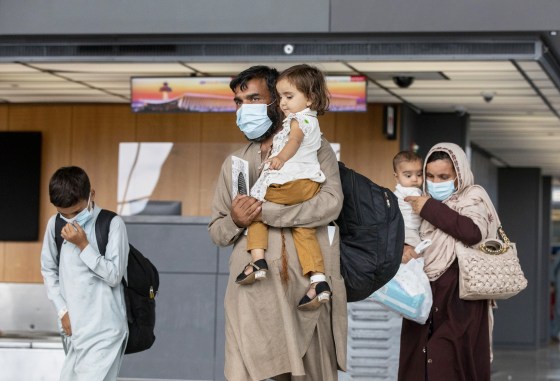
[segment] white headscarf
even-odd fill
[[[426,157],[424,165],[424,175],[426,171],[427,161],[433,152],[440,151],[447,153],[452,161],[457,177],[457,190],[447,199],[442,202],[460,214],[469,218],[479,227],[483,240],[497,237],[497,232],[500,222],[494,207],[486,191],[481,187],[474,184],[474,178],[466,154],[458,145],[451,143],[438,143],[432,147]],[[455,259],[455,247],[456,239],[424,220],[420,228],[420,238],[425,239],[431,239],[433,244],[424,251],[425,271],[431,281],[435,280],[447,270]],[[426,182],[424,182],[424,192],[426,193]]]

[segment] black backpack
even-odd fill
[[[129,333],[125,354],[136,353],[150,348],[155,340],[154,330],[155,324],[155,310],[156,306],[155,299],[159,286],[159,275],[155,266],[140,252],[134,246],[129,245],[130,249],[128,258],[127,273],[128,283],[123,279],[124,292]],[[97,244],[101,255],[105,255],[111,220],[116,214],[110,211],[102,209],[97,217],[95,228]],[[58,261],[63,240],[60,233],[66,223],[58,214],[55,221],[55,240],[58,252],[57,261]]]
[[[344,279],[348,302],[360,301],[366,298],[385,284],[394,277],[400,265],[404,246],[404,221],[398,205],[398,200],[392,191],[376,184],[364,176],[347,167],[339,161],[340,176],[344,197],[343,208],[336,222],[340,230],[340,250],[341,274]]]

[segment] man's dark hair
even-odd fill
[[[276,69],[265,66],[253,66],[243,71],[233,78],[230,83],[230,89],[235,92],[235,89],[239,87],[242,91],[243,90],[247,89],[247,84],[250,80],[257,79],[261,79],[265,80],[268,89],[271,95],[272,100],[276,100],[276,83],[279,73]]]
[[[421,157],[421,156],[416,153],[412,151],[401,151],[395,155],[393,159],[393,167],[395,174],[397,171],[397,167],[400,163],[405,162],[414,162],[419,161],[421,164],[423,161]]]
[[[271,128],[264,134],[260,137],[253,139],[248,139],[251,141],[260,142],[265,140],[276,132],[283,118],[277,100],[276,83],[279,73],[276,69],[266,66],[261,65],[257,66],[253,66],[241,72],[230,81],[230,88],[234,93],[237,88],[243,91],[247,89],[247,83],[252,80],[256,79],[260,79],[264,80],[269,91],[273,104],[267,108],[267,113],[272,122]]]
[[[83,200],[87,200],[89,197],[91,188],[88,176],[82,168],[74,166],[60,167],[52,176],[49,183],[49,191],[50,201],[55,207],[66,208],[74,205]]]

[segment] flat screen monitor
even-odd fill
[[[131,77],[131,107],[133,112],[144,113],[210,112],[236,112],[236,106],[233,100],[233,95],[229,85],[232,77]],[[366,111],[367,105],[367,82],[364,76],[326,76],[327,86],[331,96],[329,112],[345,112]]]
[[[182,213],[182,205],[181,201],[177,201],[173,200],[172,201],[154,200],[149,200],[144,209],[137,214],[140,215],[153,215],[158,216],[171,215],[180,216]]]
[[[0,186],[0,241],[37,241],[39,237],[39,212],[41,169],[41,143],[42,139],[41,132],[0,132],[0,178],[3,182]]]
[[[367,79],[363,76],[326,76],[327,85],[330,95],[330,101],[329,112],[363,112],[367,110]]]
[[[132,77],[131,82],[131,106],[133,112],[161,113],[184,112],[234,112],[236,109],[229,83],[232,79],[228,77],[160,77],[156,78],[150,77]]]

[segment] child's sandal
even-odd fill
[[[254,262],[250,262],[236,278],[236,283],[242,285],[246,285],[253,284],[255,281],[265,279],[267,275],[268,268],[267,263],[265,259],[260,259]],[[248,267],[252,267],[253,271],[248,274],[244,274]]]
[[[321,305],[330,301],[332,293],[329,285],[326,281],[322,281],[317,283],[312,284],[310,287],[315,288],[316,294],[314,298],[310,298],[307,294],[301,299],[297,308],[300,310],[313,310],[318,309]]]

